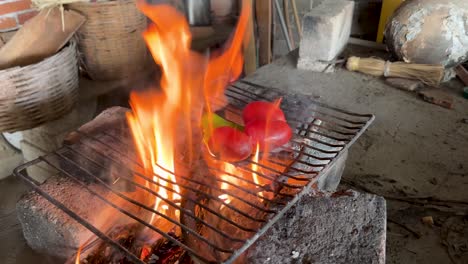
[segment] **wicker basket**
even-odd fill
[[[78,43],[82,61],[82,67],[93,80],[115,80],[124,79],[132,76],[147,69],[150,56],[142,35],[147,26],[147,19],[137,8],[134,0],[119,0],[114,1],[87,3],[78,2],[68,5],[69,8],[79,12],[88,19],[78,32],[79,43]]]
[[[77,52],[75,43],[71,42],[59,52],[52,56],[38,63],[22,67],[15,67],[3,70],[0,70],[0,132],[14,132],[29,129],[37,126],[45,122],[54,120],[61,117],[73,109],[78,97],[79,80]]]

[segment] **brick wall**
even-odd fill
[[[26,22],[30,18],[37,14],[37,11],[33,8],[30,0],[0,0],[0,32],[5,32],[12,31],[17,29]]]

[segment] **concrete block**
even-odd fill
[[[0,180],[1,180],[8,177],[8,176],[12,175],[14,169],[23,162],[23,158],[21,154],[16,152],[11,152],[11,156],[7,156],[3,157],[0,158]]]
[[[341,53],[348,41],[350,36],[354,7],[354,2],[345,0],[333,0],[331,1],[325,1],[306,14],[303,20],[302,38],[300,43],[299,56],[301,62],[298,67],[306,65],[305,60],[314,61],[319,61],[328,62],[333,60]]]
[[[95,237],[89,230],[35,191],[31,191],[22,197],[16,204],[17,217],[22,227],[24,237],[28,245],[35,251],[49,255],[64,258],[69,258],[77,251],[78,247],[91,238]],[[139,207],[116,196],[102,185],[91,183],[85,188],[68,177],[57,175],[48,179],[41,185],[41,189],[47,193],[57,201],[89,223],[101,230],[108,230],[109,228],[134,223],[134,220],[121,213],[101,200],[94,194],[90,190],[120,206],[124,207],[131,213],[143,219],[149,219],[149,215],[144,212]],[[129,193],[132,198],[139,199]]]
[[[40,165],[31,166],[26,169],[29,176],[40,183],[42,183],[46,180],[53,175],[57,174],[57,170],[48,165],[44,163],[40,163]],[[25,161],[30,161],[35,159],[41,156],[46,154],[47,152],[32,144],[27,141],[23,140],[21,143],[21,147],[23,155]]]
[[[21,224],[24,236],[28,244],[33,250],[53,256],[68,258],[91,236],[91,232],[48,201],[36,192],[32,191],[20,199],[16,206],[17,216]],[[69,179],[60,177],[51,177],[40,187],[57,200],[88,221],[93,222],[98,220],[99,214],[105,206],[97,198]]]
[[[329,192],[333,192],[336,191],[337,187],[338,187],[342,177],[345,168],[346,160],[347,162],[348,151],[345,151],[328,170],[328,172],[322,175],[318,180],[317,185],[317,189],[321,191]]]
[[[16,150],[8,144],[0,134],[0,180],[7,177],[11,175],[14,168],[18,166],[23,160],[23,158],[20,152]]]
[[[246,263],[320,263],[324,264],[349,263],[364,263],[385,264],[386,228],[386,204],[384,199],[379,196],[351,191],[346,191],[322,196],[318,195],[305,196],[263,235],[248,252],[246,256]]]

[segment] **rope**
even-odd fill
[[[62,5],[78,2],[90,2],[90,0],[32,0],[33,5],[40,10],[46,9],[50,9],[49,13],[51,9],[55,7],[59,7],[61,13],[62,25],[62,31],[65,31],[65,25],[64,6]]]
[[[383,71],[384,77],[389,77],[390,75],[390,69],[391,63],[390,61],[386,61],[384,65],[384,73]]]

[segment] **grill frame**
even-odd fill
[[[311,188],[323,174],[327,173],[329,168],[334,164],[365,131],[375,119],[374,115],[368,114],[358,114],[327,106],[318,102],[313,102],[316,108],[326,112],[315,111],[314,114],[319,114],[330,115],[325,111],[330,111],[337,115],[330,118],[336,121],[326,121],[327,123],[339,125],[340,120],[351,125],[341,126],[339,131],[335,128],[326,128],[323,123],[318,124],[314,123],[317,118],[306,124],[294,118],[288,118],[288,123],[297,123],[297,132],[305,131],[307,133],[319,133],[319,138],[313,138],[321,146],[327,146],[331,148],[340,148],[340,151],[326,150],[316,146],[309,146],[314,150],[328,155],[334,155],[332,158],[328,157],[315,157],[315,160],[327,162],[323,164],[307,164],[313,167],[322,168],[317,171],[311,172],[302,172],[314,177],[309,178],[307,183],[303,185],[297,193],[293,195],[289,201],[285,204],[272,216],[251,236],[243,242],[242,246],[230,252],[230,256],[221,263],[232,263],[252,245],[261,236],[275,223],[283,216],[286,211],[298,201],[301,197],[309,192]],[[73,150],[72,146],[65,145],[65,146],[54,152],[47,154],[20,166],[14,170],[14,175],[21,178],[28,184],[32,186],[35,191],[93,233],[102,240],[107,243],[126,254],[127,258],[135,263],[145,263],[125,248],[113,240],[103,232],[78,215],[40,188],[40,183],[36,181],[26,173],[26,169],[39,163],[44,162],[53,167],[66,176],[75,180],[75,176],[66,171],[62,168],[58,167],[48,160],[53,156],[63,157],[62,151],[68,151]],[[271,100],[270,96],[259,95],[249,90],[252,89],[260,89],[266,91],[272,89],[261,85],[246,81],[241,81],[230,86],[226,93],[230,102],[237,106],[248,103],[249,101],[264,100]],[[200,260],[207,262],[207,260],[200,256],[190,248],[185,248],[183,243],[181,243],[183,248]],[[341,134],[346,137],[340,137],[324,134],[317,129],[324,128],[332,133],[337,134]],[[323,142],[320,137],[328,137],[337,142],[346,142],[343,144],[332,144],[328,142]],[[163,232],[159,234],[177,244],[178,240]],[[354,121],[341,118],[339,115],[352,117],[363,121]],[[85,137],[93,137],[82,132],[78,132]],[[289,177],[284,173],[276,177]],[[355,130],[355,132],[343,132],[347,130]],[[325,120],[321,116],[318,120]],[[298,157],[305,153],[299,153]],[[80,183],[86,185],[85,181]],[[285,113],[289,110],[285,108]],[[128,215],[117,208],[122,213]],[[305,124],[306,128],[302,128]],[[302,148],[298,151],[302,152]]]

